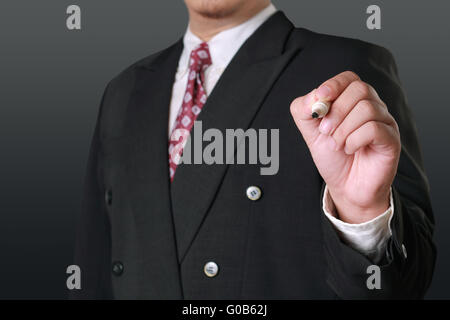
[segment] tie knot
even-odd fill
[[[206,68],[212,64],[208,45],[206,42],[202,42],[196,49],[192,50],[190,57],[190,69],[198,71],[206,69]]]

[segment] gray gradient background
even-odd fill
[[[121,70],[140,58],[168,46],[182,36],[187,22],[187,14],[182,0],[75,0],[1,0],[0,5],[0,298],[65,298],[65,267],[71,263],[75,221],[80,208],[81,191],[89,144],[92,135],[99,102],[106,83]],[[401,77],[415,116],[425,159],[426,168],[432,188],[432,196],[437,224],[435,239],[438,245],[439,253],[435,276],[428,298],[449,298],[450,272],[450,220],[448,209],[450,205],[449,166],[450,111],[448,97],[450,6],[450,2],[442,0],[414,1],[317,0],[313,1],[274,0],[275,5],[286,13],[296,25],[317,31],[358,38],[385,46],[392,51],[397,60]],[[382,31],[369,31],[365,25],[365,10],[369,4],[379,4],[382,9]],[[79,4],[82,10],[82,31],[68,31],[65,25],[66,9],[69,4]]]

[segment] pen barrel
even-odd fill
[[[330,106],[329,102],[323,101],[318,101],[314,103],[311,108],[313,118],[322,118],[328,113]]]

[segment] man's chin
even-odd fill
[[[205,18],[212,19],[222,19],[227,17],[232,16],[236,9],[232,8],[201,8],[203,9],[197,11],[197,13],[201,16]]]
[[[239,0],[240,1],[235,0],[233,1],[225,0],[227,1],[221,0],[208,0],[206,1],[194,2],[192,8],[198,14],[203,17],[213,19],[221,19],[226,18],[233,15],[242,8],[243,5],[245,5],[245,1]]]

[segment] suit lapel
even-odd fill
[[[182,49],[182,42],[179,41],[150,62],[139,63],[134,69],[135,85],[128,106],[126,116],[126,131],[129,138],[129,150],[130,164],[127,185],[129,189],[130,202],[134,216],[139,249],[142,253],[143,258],[140,264],[143,280],[139,283],[140,295],[145,298],[156,297],[170,299],[178,299],[182,297],[174,231],[170,205],[170,198],[167,145],[168,141],[168,114],[172,87],[179,57]]]
[[[284,51],[285,42],[294,27],[282,12],[278,12],[262,25],[243,45],[224,72],[210,95],[197,120],[202,122],[203,132],[210,128],[216,128],[225,133],[225,129],[247,129],[272,86],[284,68],[300,49],[294,48]],[[202,223],[208,210],[212,203],[226,171],[227,165],[206,165],[180,164],[177,169],[171,188],[172,206],[175,227],[179,261],[182,261]],[[196,135],[193,129],[191,133],[191,141],[196,141]]]

